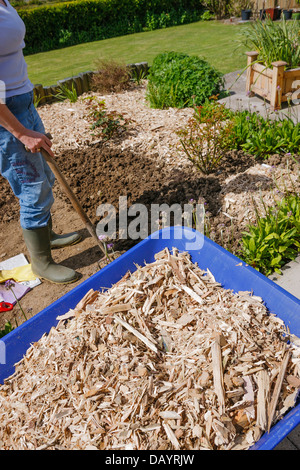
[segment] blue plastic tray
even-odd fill
[[[201,249],[187,249],[190,245],[192,238],[200,234],[189,228],[183,227],[173,227],[161,230],[151,235],[94,275],[35,316],[4,337],[0,348],[5,348],[6,354],[6,364],[0,364],[0,383],[14,372],[14,364],[21,359],[30,345],[57,324],[57,316],[65,313],[76,305],[91,288],[98,290],[102,288],[108,288],[119,280],[129,269],[132,273],[136,269],[135,264],[143,265],[144,263],[153,261],[156,253],[167,247],[171,250],[174,246],[181,251],[189,251],[193,262],[197,262],[200,268],[210,270],[218,281],[226,288],[231,289],[236,292],[242,290],[252,291],[256,295],[262,297],[267,308],[283,320],[293,334],[300,336],[300,301],[270,280],[234,256],[212,241],[205,237]],[[271,450],[289,434],[300,422],[300,404],[298,404],[280,421],[253,446],[252,450]]]

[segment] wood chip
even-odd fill
[[[297,397],[300,378],[300,339],[290,334],[282,321],[267,310],[263,302],[249,292],[234,293],[222,287],[211,273],[193,264],[188,254],[166,249],[155,255],[154,262],[136,267],[136,271],[128,274],[109,289],[99,292],[91,290],[74,309],[60,315],[58,325],[31,345],[24,357],[15,366],[15,371],[0,387],[0,441],[2,450],[62,449],[137,450],[217,450],[248,449],[293,406]]]

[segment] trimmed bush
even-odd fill
[[[200,20],[203,9],[199,0],[79,0],[75,2],[68,2],[28,9],[22,9],[18,11],[26,26],[26,41],[25,54],[35,53],[91,41],[104,39],[137,32],[167,27]]]
[[[190,56],[183,53],[167,52],[157,55],[150,69],[150,73],[148,78],[147,97],[151,107],[158,108],[176,107],[180,108],[193,106],[194,105],[198,106],[202,104],[213,95],[219,95],[223,87],[223,81],[222,74],[216,70],[207,62],[197,56]]]

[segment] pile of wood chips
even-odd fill
[[[25,356],[16,366],[16,371],[0,388],[0,448],[5,449],[122,449],[147,450],[247,449],[252,445],[295,404],[300,384],[300,340],[289,334],[282,321],[267,311],[261,299],[248,292],[234,293],[218,284],[209,270],[205,272],[192,263],[188,254],[165,250],[156,255],[153,263],[138,268],[133,274],[129,273],[110,289],[100,292],[91,290],[75,309],[60,317],[58,325],[30,347]]]

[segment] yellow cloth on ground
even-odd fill
[[[8,280],[14,280],[15,282],[19,282],[32,281],[36,279],[36,275],[34,275],[31,269],[31,264],[27,264],[27,265],[17,267],[10,270],[0,270],[0,283],[2,283]]]

